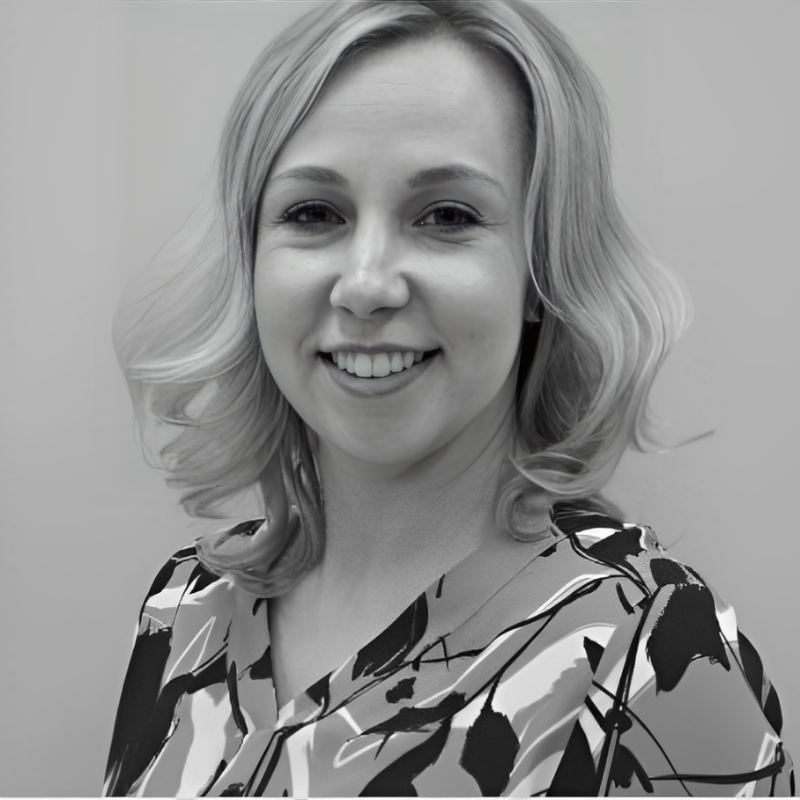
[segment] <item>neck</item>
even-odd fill
[[[495,533],[495,501],[499,477],[511,451],[512,431],[511,414],[481,432],[455,441],[410,466],[366,464],[351,458],[322,440],[317,456],[324,497],[326,537],[325,555],[316,575],[323,583],[360,580],[359,576],[382,576],[387,580],[396,580],[405,575],[423,576],[427,570],[433,572],[432,580],[477,548],[486,537]]]

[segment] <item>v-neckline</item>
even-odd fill
[[[339,665],[279,707],[273,669],[270,688],[276,714],[275,729],[284,728],[307,722],[324,715],[335,703],[337,692],[359,658],[392,630],[404,616],[412,612],[416,605],[425,602],[427,618],[424,632],[404,660],[411,660],[443,637],[454,632],[478,612],[491,598],[542,554],[567,536],[550,521],[549,506],[544,507],[541,537],[531,541],[519,541],[510,536],[502,537],[488,536],[472,551],[436,579],[372,639],[349,656]],[[348,696],[374,681],[375,677],[365,675],[358,678],[350,677]],[[270,646],[268,599],[265,617]]]

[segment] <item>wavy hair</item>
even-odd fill
[[[215,211],[162,254],[160,277],[119,308],[114,339],[142,427],[167,423],[177,434],[158,451],[170,485],[185,490],[182,501],[189,514],[211,516],[218,501],[259,480],[266,490],[267,520],[246,537],[201,539],[198,550],[211,571],[234,573],[254,594],[273,595],[283,592],[319,557],[323,546],[322,497],[304,424],[274,383],[261,351],[253,307],[252,282],[260,198],[278,152],[307,115],[333,76],[364,53],[399,42],[446,39],[492,55],[511,67],[516,75],[527,131],[526,241],[532,277],[542,308],[541,323],[524,325],[517,388],[516,425],[519,455],[498,489],[497,522],[516,538],[533,537],[525,502],[535,485],[564,496],[584,496],[602,488],[628,445],[647,450],[657,441],[646,401],[657,371],[688,320],[688,301],[676,278],[655,262],[627,227],[611,185],[608,127],[603,97],[595,79],[558,30],[529,4],[486,0],[391,0],[383,2],[330,2],[304,16],[267,47],[248,73],[229,113],[221,142]]]

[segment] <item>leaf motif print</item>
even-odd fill
[[[387,690],[385,695],[387,702],[394,704],[404,699],[412,699],[414,692],[413,687],[417,677],[409,677],[401,680],[393,687]]]
[[[189,587],[189,594],[196,594],[219,580],[219,575],[215,575],[207,570],[202,564],[198,564],[193,570],[186,585]]]
[[[750,641],[742,632],[738,630],[738,640],[740,655],[746,678],[768,721],[776,733],[780,735],[783,724],[782,712],[777,693],[769,680],[766,676],[760,656]]]
[[[638,760],[628,748],[620,744],[616,749],[610,775],[612,783],[625,789],[631,788],[632,780],[634,773],[647,793],[653,793],[653,786],[644,769]]]
[[[760,704],[763,704],[762,698],[764,685],[764,671],[762,662],[760,656],[746,636],[740,631],[738,633],[738,640],[740,656],[747,681]]]
[[[252,679],[256,680],[271,679],[273,676],[272,671],[271,652],[270,645],[267,646],[263,654],[249,666],[249,674]]]
[[[238,689],[236,664],[233,660],[230,664],[227,675],[227,684],[231,707],[232,716],[237,727],[243,735],[247,735],[248,731],[248,727],[241,710],[238,695]]]
[[[467,731],[465,743],[459,763],[477,782],[483,796],[499,796],[507,786],[519,748],[519,741],[508,718],[491,707],[490,699],[488,699],[477,718]]]
[[[206,785],[198,793],[198,797],[202,797],[206,796],[215,783],[223,773],[228,765],[228,762],[223,758],[218,765],[214,773]]]
[[[777,697],[754,646],[736,630],[736,616],[691,568],[673,559],[647,527],[615,522],[616,511],[590,499],[555,503],[552,532],[556,541],[510,542],[439,578],[378,636],[338,669],[314,683],[279,712],[273,688],[267,602],[200,568],[192,546],[181,551],[161,570],[139,619],[139,631],[118,714],[104,792],[108,794],[247,796],[577,796],[739,792],[744,787],[756,797],[794,792],[792,765],[777,734],[781,721]],[[258,526],[243,526],[241,537]]]
[[[651,573],[655,582],[659,587],[689,583],[688,573],[679,563],[671,559],[665,558],[651,558],[649,562]]]
[[[640,542],[642,533],[638,527],[619,531],[595,543],[587,548],[587,552],[594,557],[606,563],[622,566],[628,565],[628,558],[637,556],[645,551]]]
[[[220,794],[221,797],[228,796],[244,796],[245,787],[242,782],[236,782],[226,787]]]
[[[730,665],[722,637],[711,591],[705,585],[693,584],[679,584],[663,587],[660,592],[668,593],[667,601],[648,638],[646,650],[655,673],[657,691],[670,691],[676,687],[692,660],[703,657],[707,657],[721,664],[726,670],[730,670]]]
[[[145,632],[137,637],[123,687],[110,749],[108,775],[110,792],[126,794],[132,783],[152,760],[160,748],[162,742],[156,738],[150,749],[146,745],[146,736],[159,696],[161,678],[170,653],[171,643],[171,629],[164,628],[154,632]]]
[[[449,718],[430,736],[423,742],[401,756],[376,775],[359,794],[359,796],[375,796],[414,797],[419,795],[412,781],[438,759],[444,749],[449,733],[451,721]]]
[[[599,783],[594,762],[588,740],[580,722],[576,722],[558,767],[547,792],[547,796],[597,796]]]
[[[163,565],[155,577],[145,600],[145,604],[152,597],[160,593],[169,583],[173,576],[176,567],[185,560],[195,555],[195,546],[187,546],[176,553]]]
[[[625,594],[620,583],[616,583],[616,590],[619,601],[626,613],[626,614],[631,615],[635,613],[633,607],[630,603]]]
[[[782,728],[783,720],[780,702],[776,691],[774,687],[770,686],[766,700],[763,709],[764,714],[768,721],[775,731],[779,734]]]
[[[141,727],[139,736],[133,741],[129,752],[123,752],[124,760],[112,784],[110,794],[127,794],[140,776],[162,749],[169,738],[176,710],[183,696],[218,683],[226,683],[228,677],[223,653],[196,672],[178,675],[162,687],[154,704],[137,709]],[[171,630],[163,629],[155,636],[164,637],[169,648]],[[140,681],[140,674],[129,671],[136,684]],[[151,676],[157,667],[158,657],[151,664]],[[136,699],[140,699],[141,695],[135,694]],[[160,646],[165,646],[162,639]],[[135,691],[140,691],[137,684]]]
[[[426,631],[428,620],[428,608],[426,595],[423,593],[385,630],[358,652],[353,668],[352,675],[353,680],[363,676],[371,676],[382,677],[391,672],[413,649],[421,639]]]
[[[558,548],[558,543],[552,545],[542,552],[539,557],[542,558],[548,558],[556,553]]]
[[[206,588],[213,583],[220,580],[220,577],[206,570],[201,564],[197,564],[193,570],[187,585],[191,587],[188,594],[194,594],[199,592]]]
[[[588,637],[584,637],[583,642],[584,649],[593,674],[596,672],[605,649],[604,647]]]
[[[310,686],[305,692],[316,704],[326,710],[330,699],[330,674],[327,674]]]
[[[424,707],[404,707],[396,714],[384,721],[364,731],[364,735],[375,733],[386,734],[401,732],[417,731],[429,725],[446,720],[462,709],[466,703],[466,697],[463,693],[453,692],[442,699],[436,706]]]

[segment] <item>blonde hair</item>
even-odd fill
[[[528,4],[477,0],[391,0],[387,2],[334,2],[307,14],[266,48],[246,77],[230,112],[221,142],[217,211],[177,247],[162,254],[171,274],[136,302],[120,307],[114,341],[142,423],[148,417],[180,425],[180,434],[160,450],[170,485],[187,490],[182,501],[189,514],[211,515],[216,502],[259,480],[269,486],[267,535],[261,535],[270,554],[256,566],[252,548],[246,566],[238,551],[223,564],[205,552],[209,568],[258,575],[264,594],[278,594],[319,557],[323,543],[322,498],[304,425],[271,377],[260,347],[252,302],[252,278],[260,197],[277,154],[308,113],[335,73],[363,52],[398,42],[444,37],[495,56],[515,70],[529,123],[526,235],[532,278],[542,302],[542,322],[523,331],[515,418],[522,455],[498,494],[497,521],[516,538],[530,536],[519,501],[536,485],[565,496],[589,495],[603,487],[628,444],[644,450],[655,440],[646,400],[657,371],[688,320],[688,302],[676,278],[655,262],[631,232],[620,211],[611,184],[607,119],[601,90],[560,32]],[[298,524],[285,524],[291,509]]]

